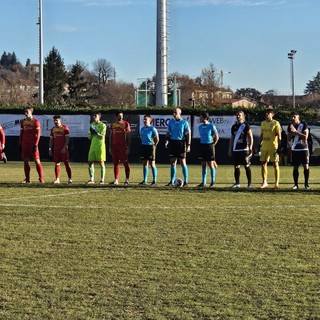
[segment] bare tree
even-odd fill
[[[170,74],[168,78],[171,79],[175,79],[176,82],[181,94],[180,98],[181,106],[185,106],[192,105],[193,103],[193,97],[195,90],[199,90],[200,86],[195,80],[184,74],[180,74],[177,72],[175,72]]]
[[[103,106],[135,106],[135,89],[132,83],[120,82],[109,81],[106,85],[100,88],[95,96],[91,101],[91,105],[92,104]]]
[[[217,70],[215,66],[211,63],[210,64],[208,68],[206,68],[202,69],[200,78],[201,80],[201,85],[204,86],[212,86],[217,87],[219,84],[219,80],[220,80],[218,71]]]
[[[106,84],[108,80],[114,78],[115,73],[115,69],[114,68],[110,62],[103,58],[101,58],[93,62],[93,71],[96,76],[97,76],[98,82],[99,85],[103,84],[104,85]]]
[[[37,94],[34,89],[36,87],[17,82],[9,82],[1,78],[0,83],[0,105],[3,104],[32,104],[37,102],[38,101]]]

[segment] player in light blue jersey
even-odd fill
[[[155,163],[156,147],[159,141],[159,136],[156,128],[151,125],[151,115],[144,115],[144,126],[140,129],[141,145],[141,155],[140,157],[142,161],[143,167],[143,180],[139,185],[147,185],[148,177],[149,165],[149,161],[151,166],[153,179],[151,185],[156,185],[157,177],[157,169]]]
[[[184,177],[184,182],[183,186],[188,186],[188,168],[186,162],[186,153],[190,152],[191,136],[191,130],[188,121],[181,117],[181,108],[175,108],[173,112],[173,119],[170,119],[167,130],[165,147],[169,149],[169,155],[171,167],[170,172],[170,181],[166,186],[173,186],[176,175],[176,168],[177,160],[180,159],[180,163],[182,168],[182,172]]]
[[[210,174],[211,180],[210,187],[215,187],[215,183],[216,169],[217,166],[215,160],[215,146],[219,139],[219,136],[216,128],[213,124],[209,122],[209,115],[207,112],[203,112],[200,117],[201,124],[199,125],[200,145],[199,159],[201,160],[202,170],[202,182],[197,187],[202,187],[206,186],[207,174],[207,164],[210,169]]]

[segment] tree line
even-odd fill
[[[63,59],[57,48],[53,47],[44,59],[44,100],[46,105],[71,106],[100,106],[105,107],[109,106],[134,107],[136,103],[136,89],[134,84],[116,80],[116,69],[108,60],[101,58],[94,61],[90,70],[86,63],[79,61],[70,66],[65,66]],[[262,93],[254,88],[241,88],[233,92],[227,87],[223,87],[223,70],[219,71],[212,63],[207,67],[203,68],[199,76],[192,78],[187,75],[175,72],[168,75],[168,91],[172,99],[174,90],[179,89],[180,94],[179,99],[182,106],[189,106],[195,103],[199,106],[210,107],[216,107],[220,105],[224,96],[235,98],[245,97],[261,103],[261,105],[285,106],[289,107],[292,103],[288,97],[280,96],[273,90]],[[38,91],[39,66],[31,63],[29,58],[23,66],[19,61],[15,53],[3,52],[0,61],[0,104],[35,104],[39,102]],[[316,76],[307,83],[304,97],[297,99],[297,103],[307,107],[318,109],[320,105],[320,71]],[[148,94],[144,106],[155,106],[155,74],[141,82],[137,89]],[[195,91],[201,96],[194,98]]]

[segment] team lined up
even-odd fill
[[[188,121],[181,117],[181,108],[175,108],[173,112],[173,118],[169,120],[166,136],[165,146],[168,150],[170,162],[170,180],[167,186],[173,186],[177,173],[177,163],[179,159],[184,180],[182,186],[188,186],[189,175],[186,157],[191,145],[191,131]],[[235,181],[233,188],[240,188],[240,166],[244,165],[247,181],[247,187],[252,189],[251,161],[254,151],[252,129],[245,119],[244,111],[237,111],[236,116],[237,122],[232,126],[228,154],[233,159]],[[279,162],[281,139],[281,127],[279,122],[273,119],[274,113],[272,109],[267,109],[266,118],[261,124],[261,130],[259,146],[262,178],[261,188],[267,188],[267,166],[268,162],[272,162],[274,167],[274,189],[279,188],[280,175]],[[30,183],[30,159],[34,160],[40,183],[44,183],[44,176],[38,146],[40,138],[40,122],[33,117],[33,107],[24,108],[25,118],[21,122],[19,142],[22,158],[24,162],[25,183]],[[309,190],[309,152],[307,140],[309,132],[307,124],[300,120],[298,112],[292,112],[292,122],[288,127],[288,141],[292,159],[294,184],[293,189],[298,189],[299,169],[301,163],[304,168],[304,187]],[[130,171],[130,165],[128,159],[131,146],[130,124],[123,119],[123,112],[119,111],[116,114],[116,121],[110,125],[109,151],[112,156],[114,168],[114,185],[119,185],[120,164],[123,164],[125,171],[125,185],[129,185]],[[202,169],[202,180],[198,187],[205,187],[207,183],[207,167],[209,168],[210,178],[210,187],[214,187],[216,178],[215,146],[219,140],[218,132],[214,124],[210,122],[210,118],[208,112],[203,112],[200,117],[199,133],[200,139],[199,157]],[[88,133],[90,141],[90,147],[88,157],[89,184],[94,184],[95,170],[95,163],[100,164],[100,184],[105,184],[105,169],[106,153],[105,140],[107,127],[101,120],[101,112],[93,113]],[[54,184],[60,184],[60,164],[64,163],[68,178],[68,183],[72,183],[72,172],[69,160],[68,148],[70,132],[68,126],[61,123],[61,116],[53,116],[54,126],[51,130],[49,144],[49,155],[53,157],[55,174]],[[159,136],[157,130],[152,124],[150,115],[144,115],[144,126],[140,129],[141,145],[140,156],[143,166],[143,181],[139,184],[147,186],[150,164],[152,175],[152,186],[157,184],[156,149],[159,142]],[[7,162],[7,158],[3,150],[5,146],[5,133],[0,125],[0,160]]]
[[[260,154],[262,181],[260,188],[268,188],[268,184],[267,177],[268,177],[267,166],[268,162],[273,162],[274,171],[275,189],[279,189],[280,173],[279,163],[281,151],[282,128],[279,122],[273,119],[275,112],[271,109],[266,109],[266,119],[261,124],[261,130],[258,150]],[[287,139],[288,143],[287,147],[291,156],[291,162],[293,166],[293,178],[294,184],[293,189],[299,189],[299,166],[302,164],[304,168],[304,188],[309,191],[309,163],[310,155],[307,141],[309,132],[306,122],[300,120],[298,112],[294,111],[291,115],[291,123],[287,129]],[[233,156],[235,181],[234,188],[240,188],[240,165],[243,164],[245,168],[248,182],[248,188],[252,188],[251,179],[250,161],[253,154],[253,138],[252,131],[248,123],[245,122],[245,114],[241,111],[236,114],[237,118],[237,123],[232,126],[230,143],[229,148],[229,154]]]

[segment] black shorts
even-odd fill
[[[186,144],[184,140],[169,140],[169,147],[168,145],[169,153],[169,158],[177,158],[182,159],[186,158]]]
[[[151,161],[155,160],[156,148],[154,145],[141,145],[140,150],[140,159],[142,160],[146,160]]]
[[[202,161],[214,161],[215,159],[215,149],[213,144],[212,143],[210,144],[200,144],[200,146],[199,159]]]
[[[291,161],[293,166],[299,166],[300,164],[305,165],[305,164],[309,164],[309,151],[307,150],[296,151],[292,150],[292,156]]]
[[[233,164],[236,166],[240,165],[244,165],[247,166],[251,164],[251,160],[252,154],[251,152],[250,154],[248,150],[245,150],[241,151],[233,151],[232,154]]]

